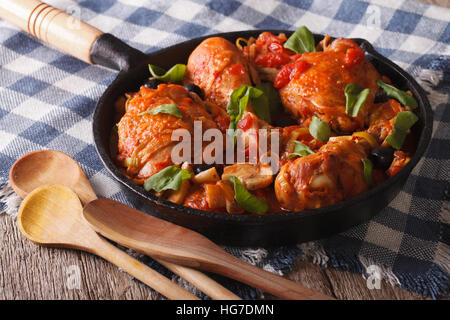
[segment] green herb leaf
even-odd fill
[[[241,99],[244,95],[248,87],[244,85],[234,90],[233,91],[231,95],[226,108],[227,112],[230,116],[230,122],[229,129],[235,130],[237,127],[237,123],[242,117],[245,110],[246,105],[242,109],[240,101]]]
[[[182,119],[183,115],[180,109],[174,104],[164,104],[149,110],[147,110],[138,114],[140,116],[141,116],[148,113],[149,114],[154,115],[160,113],[164,113],[174,115],[174,116]]]
[[[400,150],[402,146],[407,134],[409,129],[417,122],[418,118],[413,112],[409,111],[402,111],[397,114],[392,132],[387,136],[385,140],[395,149]]]
[[[382,88],[386,95],[399,101],[402,105],[411,107],[413,109],[417,108],[418,104],[414,97],[403,91],[385,83],[385,82],[380,79],[377,81],[377,85],[381,88]]]
[[[331,134],[331,130],[328,124],[322,121],[317,117],[313,116],[311,122],[309,126],[309,131],[312,136],[322,142],[325,143],[327,142]]]
[[[182,64],[177,64],[175,65],[170,69],[166,72],[165,70],[157,66],[149,64],[149,69],[152,76],[163,81],[168,82],[179,82],[183,79],[186,69],[186,65]]]
[[[227,112],[230,116],[230,124],[229,129],[234,130],[237,128],[237,122],[241,119],[248,104],[250,100],[256,115],[260,118],[270,123],[270,114],[268,101],[265,96],[263,91],[251,86],[243,85],[233,91],[230,97],[227,107]]]
[[[258,90],[262,92],[262,95],[256,98],[252,98],[252,105],[256,115],[261,119],[269,123],[271,122],[271,117],[269,105],[269,101],[268,99],[261,90],[254,88],[251,89],[254,90]]]
[[[238,178],[234,176],[230,176],[228,179],[233,182],[234,186],[235,198],[236,202],[244,209],[249,212],[256,213],[265,213],[269,210],[269,206],[265,200],[258,198],[254,196],[246,189],[242,183]]]
[[[153,190],[159,192],[170,189],[173,190],[179,190],[182,182],[190,178],[191,174],[188,170],[184,169],[174,166],[169,166],[158,172],[147,179],[144,184],[144,189],[147,191]]]
[[[309,155],[314,153],[308,146],[299,141],[294,140],[295,147],[294,148],[294,152],[290,154],[289,154],[288,158],[292,158],[296,156],[300,156],[300,157]]]
[[[363,164],[364,172],[364,176],[366,183],[370,186],[372,186],[373,182],[372,179],[373,165],[371,161],[367,158],[362,158],[361,160]]]
[[[344,91],[346,98],[346,113],[355,118],[358,114],[360,109],[365,103],[370,92],[370,89],[367,88],[363,90],[360,86],[355,83],[351,83],[346,86]]]
[[[277,89],[275,89],[272,83],[268,82],[263,82],[257,85],[256,84],[256,88],[264,92],[264,96],[267,97],[269,108],[269,110],[271,118],[272,118],[279,115],[284,112],[284,111],[281,99]]]
[[[303,26],[295,31],[287,40],[284,44],[284,48],[286,48],[291,50],[298,54],[308,52],[316,52],[315,46],[315,42],[314,37],[307,27]]]

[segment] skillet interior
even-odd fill
[[[362,39],[353,39],[363,48],[367,57],[381,74],[388,76],[396,86],[404,90],[411,90],[419,103],[419,107],[416,111],[419,120],[412,129],[418,140],[417,150],[411,160],[398,174],[365,193],[331,206],[300,212],[286,212],[269,215],[232,215],[203,211],[182,206],[159,198],[145,191],[142,187],[131,182],[120,172],[111,159],[109,144],[111,131],[114,125],[114,104],[118,97],[129,91],[137,91],[139,87],[149,75],[147,62],[167,68],[177,63],[186,63],[189,55],[201,41],[212,36],[221,36],[233,42],[238,37],[256,37],[262,30],[254,30],[213,35],[190,40],[150,54],[146,63],[126,71],[122,71],[104,93],[98,102],[93,117],[93,130],[94,142],[98,153],[105,166],[116,179],[148,202],[148,212],[201,233],[220,244],[242,246],[261,246],[284,245],[324,238],[347,229],[369,219],[386,206],[399,192],[412,170],[425,152],[431,138],[432,124],[432,112],[427,98],[423,90],[412,77],[391,61],[377,53],[369,43]],[[293,31],[278,30],[263,30],[274,33],[284,32],[288,37]],[[315,35],[316,43],[322,39],[323,35]]]

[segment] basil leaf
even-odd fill
[[[182,118],[183,116],[182,112],[181,111],[175,104],[164,104],[149,110],[147,110],[138,114],[140,116],[147,113],[153,115],[160,113],[164,113],[173,115],[178,118]]]
[[[269,206],[265,200],[258,198],[254,196],[246,189],[242,183],[237,177],[233,176],[228,176],[228,180],[232,181],[234,185],[235,199],[238,204],[244,209],[249,212],[256,213],[265,213],[269,210]]]
[[[322,142],[325,143],[327,142],[331,134],[331,130],[328,124],[322,121],[317,117],[313,116],[311,122],[309,126],[309,131],[312,136]]]
[[[256,88],[264,92],[264,94],[267,98],[268,101],[269,111],[271,118],[279,115],[284,111],[280,96],[277,89],[275,89],[271,82],[263,82],[257,85],[256,84]]]
[[[244,85],[234,90],[233,91],[231,95],[226,108],[227,112],[230,116],[230,122],[229,129],[233,130],[237,128],[236,123],[241,119],[246,106],[245,104],[244,109],[244,111],[241,107],[240,99],[241,101],[241,99],[244,95],[248,87]]]
[[[387,84],[383,81],[380,78],[377,82],[377,85],[381,88],[382,88],[386,95],[399,101],[402,105],[411,107],[413,109],[417,108],[418,104],[414,97],[406,92]]]
[[[300,157],[309,155],[314,153],[309,147],[301,142],[297,141],[293,141],[295,145],[293,153],[289,154],[288,158],[290,159],[296,156],[300,156]]]
[[[182,64],[177,64],[175,65],[170,69],[166,72],[165,70],[157,66],[149,64],[149,70],[153,77],[168,82],[179,82],[183,79],[186,69],[186,65]]]
[[[147,191],[153,190],[159,192],[170,189],[173,190],[179,190],[181,185],[182,181],[190,178],[191,174],[188,170],[184,169],[174,166],[169,166],[158,172],[147,179],[144,184],[144,189]]]
[[[263,91],[251,86],[243,85],[233,91],[230,97],[227,107],[227,112],[230,116],[230,124],[229,129],[234,130],[237,128],[237,122],[241,119],[248,104],[250,100],[256,115],[260,118],[270,123],[270,114],[268,102],[267,98],[265,96]]]
[[[397,114],[392,132],[386,137],[385,141],[390,145],[397,150],[400,150],[402,146],[407,134],[409,129],[417,122],[418,118],[413,112],[409,111],[402,111]]]
[[[269,103],[268,99],[261,90],[262,94],[262,95],[256,98],[252,98],[252,105],[256,115],[261,119],[269,123],[271,122],[271,116],[269,107]],[[253,90],[257,90],[261,91],[259,89],[252,88]]]
[[[370,92],[370,89],[367,88],[363,90],[360,86],[355,83],[351,83],[346,86],[344,91],[346,98],[346,113],[355,118],[358,114],[360,109],[365,103]]]
[[[364,176],[366,183],[370,186],[372,186],[373,182],[372,179],[373,165],[371,161],[367,158],[362,158],[361,160],[363,164]]]
[[[308,52],[316,52],[315,46],[315,42],[314,37],[307,27],[303,26],[295,31],[287,40],[284,44],[284,48],[286,48],[291,50],[298,54]]]

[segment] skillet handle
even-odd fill
[[[10,22],[31,35],[53,46],[62,51],[90,64],[97,64],[118,70],[126,70],[145,59],[145,54],[129,46],[120,40],[110,34],[104,33],[96,28],[72,16],[65,12],[37,0],[0,0],[0,18]]]
[[[81,60],[89,63],[93,63],[90,56],[90,51],[93,44],[96,40],[103,32],[73,17],[65,12],[37,0],[0,0],[0,17],[12,23],[31,35]]]

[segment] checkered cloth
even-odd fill
[[[183,0],[121,1],[109,0],[63,1],[53,0],[47,2],[71,13],[105,32],[111,33],[144,52],[151,52],[191,38],[214,33],[251,29],[295,29],[304,24],[313,32],[343,37],[356,37],[368,39],[379,52],[396,62],[415,77],[427,91],[434,111],[434,127],[433,138],[427,153],[414,170],[400,194],[378,215],[370,221],[331,238],[292,247],[267,250],[262,248],[246,249],[227,248],[231,253],[274,272],[285,272],[299,256],[310,257],[322,265],[358,272],[369,277],[368,286],[379,276],[408,290],[412,290],[433,298],[447,294],[450,266],[449,232],[450,124],[450,58],[450,10],[408,1],[379,0],[370,2],[352,0],[336,1],[289,0],[283,2],[268,0],[217,1]],[[74,157],[81,165],[99,196],[111,198],[142,208],[143,204],[116,182],[104,168],[95,151],[91,134],[91,117],[96,101],[116,75],[113,71],[100,67],[88,65],[48,47],[5,22],[0,21],[0,177],[2,184],[2,211],[16,211],[7,182],[8,172],[14,161],[27,152],[48,148],[61,150]],[[258,293],[251,289],[228,283],[239,294],[247,298],[256,298]]]

